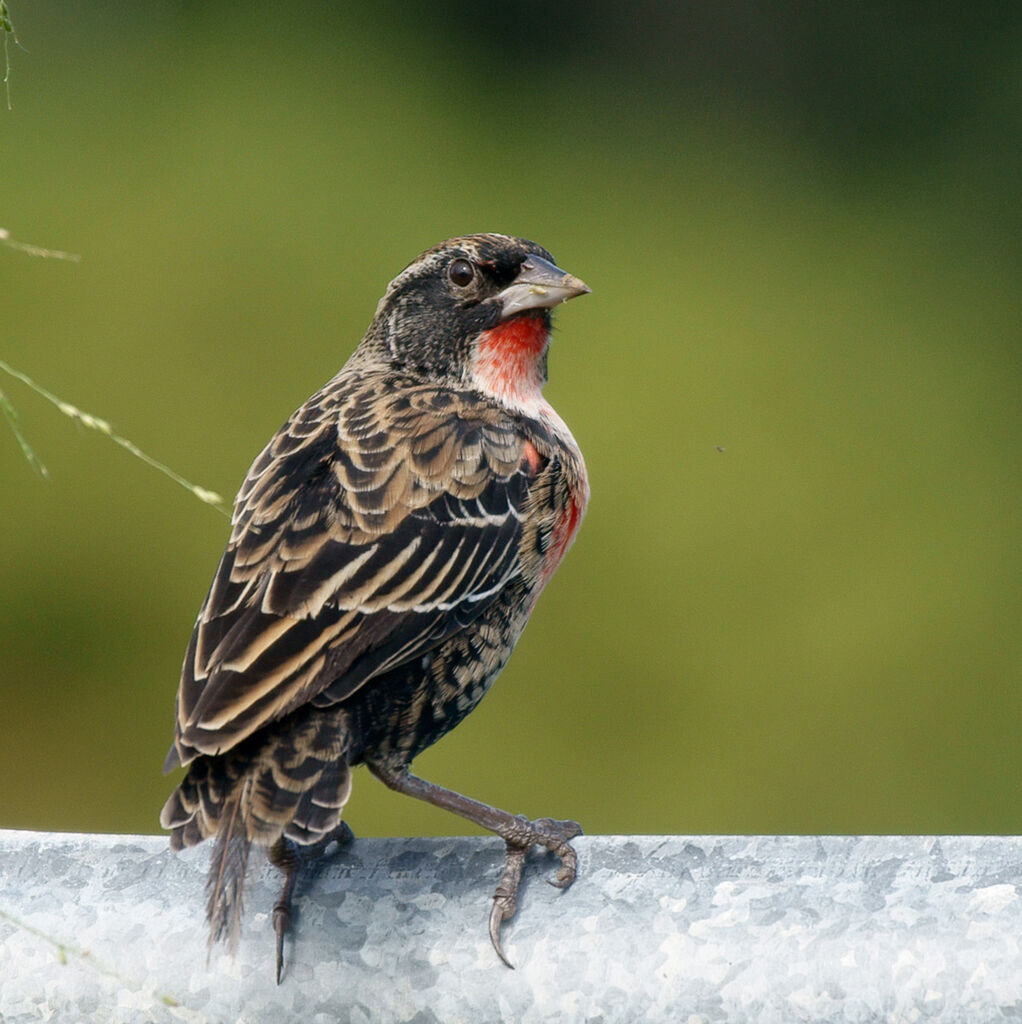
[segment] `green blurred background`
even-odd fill
[[[493,230],[535,238],[594,290],[559,312],[548,394],[582,443],[594,494],[584,529],[498,684],[475,715],[416,763],[422,775],[518,812],[578,818],[590,832],[1022,832],[1022,654],[1019,523],[1022,218],[1022,5],[980,2],[959,9],[915,3],[389,3],[368,5],[169,2],[64,4],[9,0],[23,50],[11,48],[11,111],[0,109],[0,222],[16,239],[83,254],[77,265],[0,248],[0,356],[197,482],[232,495],[255,454],[288,413],[337,370],[358,341],[388,280],[421,250],[452,234]],[[227,534],[226,520],[98,435],[78,428],[15,380],[0,380],[52,479],[34,477],[7,428],[0,429],[0,826],[151,833],[173,780],[161,777],[180,659]],[[348,811],[356,835],[463,833],[463,822],[391,793],[361,773]]]

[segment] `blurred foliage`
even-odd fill
[[[594,493],[588,520],[495,690],[466,723],[416,762],[423,775],[519,812],[578,818],[590,832],[1017,832],[1022,826],[1019,452],[1021,7],[983,1],[961,10],[914,3],[804,4],[403,4],[97,3],[74,9],[41,0],[15,10],[21,41],[13,110],[0,117],[0,223],[17,237],[83,254],[79,264],[44,261],[1,246],[2,358],[194,481],[231,494],[268,435],[351,353],[389,279],[422,249],[452,234],[492,229],[536,238],[594,291],[560,311],[548,394],[583,444]],[[150,832],[172,781],[161,776],[181,655],[227,533],[221,516],[10,382],[22,432],[50,470],[48,483],[34,476],[5,426],[0,434],[0,686],[6,739],[0,749],[0,826]],[[349,812],[356,835],[462,832],[462,822],[393,794],[360,773]]]

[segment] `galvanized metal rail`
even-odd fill
[[[600,1022],[989,1021],[1022,1017],[1022,840],[1006,837],[580,837],[580,879],[564,894],[541,882],[557,865],[548,855],[530,858],[518,916],[504,928],[505,948],[518,969],[510,971],[497,960],[486,934],[489,901],[503,862],[503,844],[483,838],[362,839],[331,857],[300,888],[284,983],[275,985],[270,911],[278,885],[276,871],[261,863],[251,871],[243,936],[236,960],[215,949],[208,963],[202,914],[207,848],[172,856],[163,837],[0,832],[0,1020],[7,1024],[31,1021],[342,1022]]]

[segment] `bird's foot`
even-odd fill
[[[284,879],[279,897],[273,908],[272,918],[276,939],[276,983],[281,984],[284,965],[284,940],[291,927],[293,892],[302,865],[321,856],[332,841],[342,847],[354,840],[354,835],[347,823],[343,822],[317,843],[303,846],[283,836],[269,849],[269,860],[284,873]]]
[[[528,852],[534,845],[542,845],[561,859],[561,866],[551,883],[562,890],[570,886],[576,877],[577,857],[569,841],[583,833],[577,821],[547,819],[531,820],[476,801],[413,775],[406,764],[367,757],[367,763],[371,771],[390,788],[455,813],[501,837],[505,842],[507,850],[505,870],[495,893],[489,921],[490,937],[497,954],[506,965],[512,966],[500,944],[500,928],[502,923],[514,915],[523,866]]]
[[[273,925],[276,936],[276,982],[279,986],[282,979],[284,963],[283,953],[285,937],[291,926],[291,895],[289,892],[286,897],[282,895],[274,907],[272,917]]]
[[[515,915],[517,908],[517,896],[524,864],[528,852],[534,845],[542,845],[561,858],[561,867],[550,883],[560,889],[567,889],[575,879],[577,870],[577,856],[569,841],[582,834],[582,828],[577,822],[540,819],[533,821],[518,815],[511,827],[502,832],[507,852],[504,872],[495,892],[489,920],[489,934],[496,953],[507,966],[513,969],[513,965],[504,952],[500,939],[501,924]]]

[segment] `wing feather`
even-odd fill
[[[237,498],[231,537],[196,624],[183,669],[179,695],[175,761],[186,764],[196,756],[228,750],[257,729],[311,701],[321,707],[344,699],[376,674],[420,656],[474,619],[519,572],[523,515],[529,496],[529,475],[523,467],[524,438],[517,423],[472,393],[457,396],[422,383],[395,388],[383,378],[339,376],[294,414],[254,462]]]

